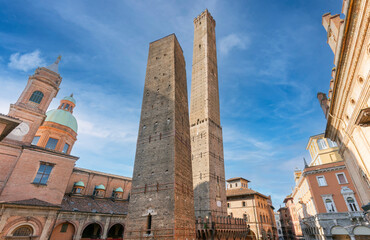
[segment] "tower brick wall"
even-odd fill
[[[20,141],[24,144],[29,145],[32,141],[38,129],[44,120],[46,116],[45,114],[53,98],[57,95],[62,78],[58,73],[52,71],[45,67],[41,67],[36,69],[35,74],[29,77],[27,85],[20,96],[18,100],[15,104],[10,104],[9,116],[17,118],[21,120],[29,126],[29,130],[27,134],[23,136],[14,136],[13,137],[11,133],[8,137],[9,138]],[[39,91],[43,93],[43,97],[40,103],[36,103],[29,100],[35,91]]]
[[[222,130],[220,123],[220,114],[219,99],[216,46],[215,29],[215,22],[213,18],[207,10],[194,19],[194,36],[193,55],[190,116],[190,127],[192,155],[195,212],[196,216],[204,217],[210,214],[217,216],[227,216],[226,203],[225,178]]]
[[[125,232],[125,239],[136,239],[144,237],[155,239],[195,239],[195,224],[192,177],[189,123],[185,62],[181,48],[174,34],[150,43],[145,83],[144,92],[135,161],[131,194],[127,224]]]

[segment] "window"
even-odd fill
[[[68,104],[67,103],[64,109],[68,109],[70,105]]]
[[[46,163],[41,163],[39,169],[33,182],[33,183],[38,184],[46,185],[47,182],[50,175],[51,171],[53,167],[52,165],[44,164]]]
[[[65,143],[64,147],[62,152],[64,153],[68,153],[67,152],[70,146],[69,144]]]
[[[350,209],[350,211],[358,211],[357,208],[356,204],[353,198],[351,197],[349,197],[345,200],[347,200],[348,205]]]
[[[147,234],[150,235],[151,233],[152,219],[152,215],[150,214],[148,215],[147,224]]]
[[[74,188],[73,193],[78,194],[80,194],[82,192],[82,188]]]
[[[227,207],[230,208],[230,203],[227,203]]]
[[[339,184],[347,184],[348,182],[346,178],[344,173],[336,173],[336,176]]]
[[[47,149],[51,149],[54,150],[58,142],[58,140],[53,138],[49,138],[48,143],[47,141],[46,147]]]
[[[331,199],[327,198],[326,200],[325,198],[325,205],[328,212],[335,212],[335,210],[333,202]]]
[[[38,91],[34,91],[29,100],[30,101],[34,102],[35,103],[40,104],[41,101],[44,95],[42,92]]]
[[[37,145],[38,142],[40,138],[40,136],[35,136],[31,144],[33,145]]]
[[[60,233],[61,232],[67,232],[68,227],[68,223],[63,223],[61,229]]]
[[[12,236],[32,236],[33,234],[33,230],[30,226],[26,225],[19,227],[13,232]]]
[[[242,203],[243,208],[244,207],[246,206],[245,201],[242,202]]]
[[[318,139],[317,142],[318,145],[320,150],[327,149],[328,148],[326,144],[324,139]]]
[[[247,214],[243,214],[243,219],[247,221],[248,221],[247,216]]]
[[[327,184],[324,176],[317,176],[318,185],[321,186],[327,186]]]
[[[336,142],[332,141],[329,139],[327,139],[329,146],[329,147],[334,148],[332,147],[337,147],[338,145],[337,146]]]

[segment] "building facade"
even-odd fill
[[[278,212],[274,212],[275,218],[276,227],[277,227],[278,240],[284,240],[284,236],[283,234],[282,227],[280,219],[280,213]]]
[[[130,178],[74,167],[78,158],[70,154],[77,139],[78,125],[73,113],[77,104],[72,94],[63,98],[58,108],[46,112],[53,98],[57,95],[62,78],[58,72],[60,57],[50,66],[37,68],[34,75],[30,76],[26,87],[15,104],[11,104],[9,114],[0,116],[0,239],[33,239],[37,240],[52,239],[123,239],[124,234],[127,239],[252,239],[246,219],[227,216],[222,134],[220,120],[214,21],[207,9],[195,19],[194,56],[193,72],[192,101],[190,119],[188,113],[185,62],[181,48],[174,34],[154,42],[150,46],[135,164],[132,190]],[[274,233],[266,224],[274,219],[269,198],[259,194],[254,202],[261,204],[259,212],[264,222],[261,226],[261,236],[271,238]],[[191,149],[194,145],[193,159]],[[197,218],[193,211],[199,212]],[[193,191],[198,192],[194,198]]]
[[[280,218],[281,227],[284,239],[287,240],[295,240],[296,238],[294,230],[292,218],[289,209],[286,207],[280,207],[278,211]],[[286,199],[291,197],[290,196],[286,196],[288,197],[284,200],[285,203],[288,200]]]
[[[370,229],[362,211],[360,207],[362,203],[353,181],[342,158],[338,153],[338,147],[336,143],[324,137],[324,133],[310,137],[307,148],[310,152],[312,160],[308,165],[304,159],[305,167],[303,171],[296,170],[295,175],[296,185],[291,195],[285,199],[285,205],[290,213],[292,225],[294,230],[295,238],[308,240],[319,239],[363,239],[370,238]]]
[[[30,76],[27,85],[16,103],[11,105],[9,115],[1,115],[1,134],[3,138],[0,142],[0,239],[89,239],[93,238],[112,239],[122,239],[124,230],[129,195],[131,187],[130,178],[74,167],[78,158],[70,154],[77,137],[78,124],[73,114],[76,102],[72,95],[62,99],[58,108],[46,112],[52,99],[56,96],[62,79],[58,72],[59,57],[56,62],[49,66],[37,68],[34,75]]]
[[[325,136],[338,143],[339,147],[339,153],[345,161],[346,167],[354,181],[356,191],[362,203],[369,204],[370,200],[370,176],[369,172],[370,166],[370,128],[370,120],[369,116],[370,110],[370,32],[369,24],[370,20],[370,2],[367,0],[344,0],[342,7],[343,20],[339,14],[333,15],[329,13],[323,15],[322,19],[322,23],[327,32],[327,41],[334,54],[334,67],[332,70],[332,78],[330,82],[328,97],[323,93],[318,93],[318,98],[327,120]]]
[[[277,239],[277,230],[275,221],[275,217],[271,203],[271,196],[266,196],[247,187],[249,182],[250,181],[240,177],[238,178],[232,178],[227,180],[227,203],[228,215],[231,217],[241,218],[245,220],[250,227],[250,231],[249,235],[251,239]]]

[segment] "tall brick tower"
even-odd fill
[[[195,239],[195,223],[192,176],[189,123],[185,62],[182,50],[175,35],[173,34],[150,43],[141,115],[135,161],[127,225],[125,232],[125,239],[140,239],[144,238],[155,239]]]
[[[222,131],[220,124],[220,115],[217,64],[216,42],[215,35],[215,21],[209,12],[206,10],[194,19],[194,36],[193,55],[190,116],[190,129],[192,153],[192,161],[194,192],[195,215],[204,217],[211,214],[214,216],[227,216],[226,201],[225,178]]]

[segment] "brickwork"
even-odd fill
[[[185,64],[182,50],[174,34],[150,43],[141,116],[135,161],[129,209],[125,239],[137,239],[141,238],[160,239],[195,239],[195,224],[193,195],[189,124]]]
[[[194,19],[194,34],[193,57],[190,114],[190,127],[192,154],[193,179],[194,189],[195,215],[203,217],[211,214],[215,216],[227,216],[226,204],[225,177],[222,132],[220,123],[219,93],[218,88],[217,65],[216,43],[215,32],[215,21],[207,10]]]
[[[59,90],[59,86],[62,79],[59,74],[48,69],[44,67],[36,68],[35,74],[29,77],[28,83],[18,100],[15,104],[11,104],[9,113],[8,115],[19,119],[28,124],[29,128],[28,133],[24,136],[15,136],[11,134],[7,137],[9,138],[20,141],[24,144],[30,144],[38,129],[46,117],[45,113],[49,106],[52,100],[57,94]],[[35,91],[39,91],[43,93],[43,98],[39,104],[34,102],[30,101],[31,96]]]

